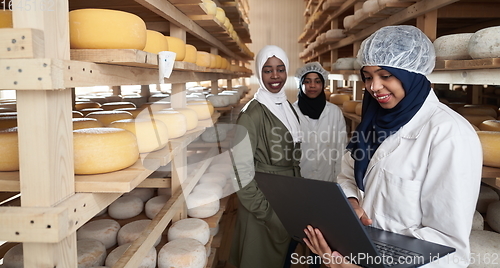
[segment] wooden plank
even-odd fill
[[[482,69],[495,69],[500,68],[500,58],[487,58],[485,59],[463,60],[440,60],[436,61],[436,65],[435,70],[459,70]]]
[[[23,29],[15,28],[2,28],[0,31],[0,58],[4,59],[23,58],[43,58],[45,53],[44,40],[44,36],[43,32],[39,29],[31,29],[27,28]]]
[[[483,166],[482,173],[482,178],[491,178],[495,179],[496,178],[500,178],[500,168],[489,167],[487,166]]]
[[[432,82],[430,83],[453,84],[482,85],[500,85],[500,78],[498,75],[498,69],[473,69],[471,70],[445,70],[447,71],[435,70],[426,77]]]
[[[201,3],[193,4],[186,4],[188,3],[180,4],[175,4],[176,7],[181,11],[188,16],[195,15],[206,15],[208,14],[206,9],[204,5],[200,2]]]
[[[130,66],[134,66],[150,68],[158,68],[158,54],[150,53],[145,51],[132,49],[71,49],[71,60],[79,61],[98,62],[100,63],[115,64]]]
[[[500,177],[496,177],[498,178],[483,178],[482,181],[483,183],[492,187],[498,190],[500,190]]]

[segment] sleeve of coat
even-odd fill
[[[342,167],[343,157],[345,153],[345,149],[347,144],[347,136],[345,119],[341,112],[340,111],[340,115],[335,123],[337,127],[337,131],[335,134],[339,136],[334,138],[337,144],[336,148],[335,157],[337,158],[335,162],[335,173],[333,174],[340,174]],[[338,178],[334,178],[335,180]]]
[[[337,178],[337,181],[343,190],[347,198],[354,197],[361,201],[362,196],[358,187],[355,181],[354,174],[354,161],[352,157],[350,152],[348,152],[343,155],[342,161],[341,172]]]

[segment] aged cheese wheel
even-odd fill
[[[143,219],[145,220],[137,220],[126,224],[118,231],[117,238],[118,245],[121,245],[134,242],[142,233],[149,225],[152,221],[148,219]],[[160,235],[154,244],[155,247],[159,244],[161,240],[161,236]]]
[[[8,10],[0,10],[0,28],[13,28],[12,11]]]
[[[104,126],[101,122],[94,118],[74,118],[72,119],[73,125],[73,130],[87,128],[95,128],[104,127]]]
[[[197,57],[197,50],[195,46],[188,44],[186,44],[186,51],[185,58],[182,60],[186,62],[195,63],[196,65]]]
[[[357,116],[358,115],[361,116],[362,114],[362,102],[361,102],[357,104],[355,108],[355,112]]]
[[[87,239],[83,240],[77,240],[77,256],[78,268],[89,268],[97,266],[104,265],[105,259],[107,254],[106,252],[106,248],[103,243],[97,240],[91,239]]]
[[[344,28],[348,30],[353,26],[355,18],[354,19],[354,15],[349,15],[345,17],[343,21]]]
[[[188,238],[181,238],[169,242],[163,246],[160,250],[158,254],[158,268],[201,268],[205,267],[207,259],[206,250],[203,244],[198,241],[194,239]]]
[[[219,199],[223,197],[223,187],[218,184],[214,182],[202,182],[204,183],[200,183],[195,186],[192,191],[193,193],[197,192],[214,193],[219,197]]]
[[[198,241],[204,245],[209,241],[210,237],[210,233],[209,226],[207,222],[203,220],[195,218],[188,218],[175,221],[168,230],[168,241],[171,241],[182,238],[190,238],[194,239]]]
[[[191,130],[197,127],[198,125],[198,114],[193,109],[187,108],[170,108],[172,109],[171,110],[176,111],[181,113],[182,114],[186,117],[186,128],[187,130]]]
[[[331,29],[327,31],[325,36],[327,39],[331,39],[342,38],[346,36],[343,29]]]
[[[158,54],[161,51],[167,51],[169,50],[168,43],[164,35],[160,32],[151,30],[147,30],[147,41],[145,46],[143,50],[147,52]]]
[[[119,198],[109,205],[108,210],[108,215],[115,219],[128,219],[134,217],[138,215],[143,211],[144,207],[144,203],[139,197],[131,195],[123,196]]]
[[[198,119],[201,120],[210,119],[212,115],[214,112],[214,106],[208,101],[189,101],[187,104],[187,108],[193,109],[198,115]]]
[[[9,128],[0,130],[0,171],[15,171],[19,170],[18,136],[18,132],[17,127],[12,127],[14,128]]]
[[[482,215],[476,210],[474,213],[472,226],[472,230],[484,230],[484,219]]]
[[[139,153],[145,153],[155,151],[164,148],[168,144],[169,136],[168,130],[166,125],[162,121],[151,119],[144,117],[137,119],[127,119],[115,121],[110,124],[110,127],[118,128],[127,130],[131,132],[136,136],[138,145]]]
[[[69,12],[70,47],[77,49],[136,49],[140,50],[144,49],[147,39],[146,26],[144,21],[138,16],[134,14],[122,11],[103,9],[78,9]]]
[[[133,117],[131,113],[124,111],[118,111],[113,110],[109,111],[98,111],[92,112],[86,115],[85,117],[91,118],[95,118],[106,126],[110,124],[114,121],[126,119],[133,119]]]
[[[130,243],[122,245],[121,245],[110,252],[106,259],[105,263],[106,267],[113,267],[122,255],[123,255],[130,245]],[[156,268],[157,256],[156,248],[152,247],[147,253],[143,260],[140,262],[138,266],[135,267],[139,268]]]
[[[17,127],[17,116],[2,116],[4,117],[0,117],[0,129],[10,128],[15,127]]]
[[[354,13],[354,20],[356,21],[360,21],[367,16],[367,15],[362,8],[357,10]]]
[[[455,110],[462,115],[487,115],[496,118],[497,116],[497,110],[489,107],[460,107]]]
[[[469,55],[474,59],[489,58],[496,58],[500,57],[500,26],[493,26],[495,27],[490,27],[479,30],[472,35],[469,41],[468,48]]]
[[[88,114],[92,112],[100,111],[104,111],[103,110],[102,108],[82,108],[84,109],[80,109],[79,111],[84,117]]]
[[[203,0],[203,4],[205,7],[208,15],[213,15],[215,16],[217,12],[217,6],[215,2],[211,0]]]
[[[500,168],[500,132],[496,131],[477,131],[481,144],[483,152],[483,165],[487,166]]]
[[[87,108],[100,108],[101,106],[101,104],[97,102],[75,102],[75,109],[78,110],[84,109]]]
[[[82,118],[84,117],[83,113],[82,113],[78,111],[72,111],[72,118]]]
[[[229,96],[230,104],[233,105],[238,104],[238,103],[240,99],[240,94],[236,91],[227,91],[227,90],[220,93],[219,94],[219,95],[224,96]]]
[[[123,108],[136,108],[136,105],[133,103],[129,102],[125,102],[121,101],[122,102],[110,102],[102,104],[101,108],[106,111],[118,109]]]
[[[445,35],[437,38],[433,43],[435,50],[436,55],[436,59],[441,60],[464,60],[471,59],[468,51],[468,47],[469,41],[473,33],[463,33],[457,34]]]
[[[184,59],[186,52],[186,46],[185,42],[181,39],[176,37],[169,36],[165,36],[166,39],[168,43],[168,50],[176,53],[176,57],[175,60],[177,61],[181,61]]]
[[[498,268],[498,262],[492,260],[497,260],[496,256],[500,256],[500,234],[492,231],[482,230],[472,230],[469,238],[470,242],[470,249],[471,253],[470,258],[470,264],[467,268]]]
[[[346,101],[342,104],[344,112],[351,113],[355,113],[356,107],[360,102],[361,104],[361,100],[348,100],[350,101]]]
[[[499,195],[490,187],[485,185],[481,185],[480,187],[480,191],[478,199],[476,206],[476,210],[481,213],[486,213],[489,205],[490,204],[494,202],[499,201]]]
[[[117,128],[88,128],[73,130],[74,155],[74,164],[75,174],[95,174],[115,171],[126,168],[132,165],[138,160],[139,152],[137,140],[134,134],[125,130]]]
[[[169,110],[159,110],[161,111],[154,112],[153,115],[154,120],[163,122],[166,125],[169,139],[174,139],[183,136],[187,131],[187,120],[185,115],[177,111]],[[138,118],[143,118],[141,113]]]
[[[489,204],[487,209],[486,216],[486,221],[491,228],[497,232],[500,232],[500,201],[496,201]]]
[[[222,67],[222,57],[220,55],[216,55],[216,61],[215,68],[217,69],[221,69]]]
[[[486,120],[479,124],[479,129],[483,131],[500,131],[500,120]]]
[[[376,12],[380,9],[378,2],[378,0],[369,0],[365,2],[364,1],[362,8],[365,14],[368,14]]]
[[[221,69],[227,69],[229,65],[229,62],[226,58],[222,58],[222,64]]]
[[[211,63],[211,58],[210,53],[203,51],[197,51],[197,56],[196,65],[203,67],[210,67]]]
[[[346,58],[338,58],[336,62],[332,65],[332,69],[337,70],[353,70],[354,68],[354,63],[356,60],[357,59],[353,57],[350,57]]]
[[[220,173],[225,174],[227,179],[232,179],[234,176],[234,169],[233,165],[229,163],[213,163],[208,167],[207,172],[216,172]]]
[[[210,64],[209,68],[216,68],[217,62],[217,58],[215,54],[210,53],[209,56],[210,54]]]
[[[476,115],[464,114],[466,115],[462,115],[465,119],[469,121],[472,125],[478,126],[483,122],[487,120],[495,120],[495,118],[491,116],[487,115]]]
[[[338,105],[343,105],[344,102],[350,100],[350,95],[346,94],[340,94],[334,93],[332,94],[331,94],[329,99],[331,103]]]
[[[230,97],[226,95],[218,95],[211,94],[207,95],[207,100],[209,100],[215,108],[216,107],[225,107],[229,105],[230,103]]]
[[[188,210],[188,216],[195,218],[207,218],[212,216],[216,214],[220,207],[220,203],[219,196],[215,193],[204,192],[200,191],[201,192],[193,192],[188,195],[186,199],[186,203]]]
[[[117,108],[119,109],[115,109],[115,111],[124,111],[128,112],[132,114],[133,118],[135,118],[141,113],[143,109],[139,108]]]
[[[226,15],[224,9],[223,9],[219,7],[216,8],[216,13],[215,17],[220,23],[224,23],[224,21],[226,17]]]
[[[146,202],[145,207],[145,213],[148,218],[153,219],[164,206],[166,204],[170,197],[169,195],[159,195],[157,196],[152,198]]]
[[[155,195],[155,191],[154,188],[136,188],[131,191],[127,193],[123,194],[123,196],[129,196],[129,195],[138,197],[145,203]]]
[[[107,249],[113,247],[117,242],[117,234],[120,228],[120,224],[116,221],[112,219],[100,219],[85,223],[84,225],[77,230],[77,239],[80,240],[90,239],[97,240],[104,244]]]
[[[227,179],[227,177],[224,173],[216,172],[208,172],[206,173],[205,173],[200,177],[199,182],[200,184],[203,183],[207,182],[216,183],[222,187],[224,187],[226,183]]]

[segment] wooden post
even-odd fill
[[[213,94],[217,95],[218,93],[218,87],[219,89],[218,83],[218,79],[217,77],[213,77],[211,81],[211,94]],[[210,52],[212,54],[218,55],[218,49],[214,47],[211,47]]]
[[[416,26],[426,34],[429,39],[433,42],[437,37],[437,17],[438,11],[437,9],[424,14],[423,16],[417,17],[417,21]]]

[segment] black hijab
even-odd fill
[[[326,104],[326,96],[323,90],[325,87],[325,81],[323,77],[320,73],[316,72],[308,72],[303,75],[300,80],[299,87],[298,102],[298,106],[301,112],[312,119],[318,119],[323,111]],[[310,98],[303,92],[302,87],[304,81],[308,73],[316,73],[322,82],[322,92],[315,98]]]

